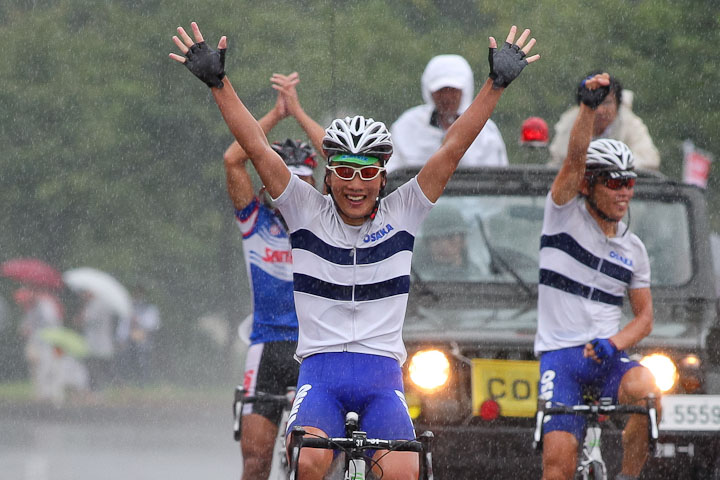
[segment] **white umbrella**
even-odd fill
[[[65,284],[75,291],[89,291],[111,308],[118,314],[121,319],[129,319],[132,313],[132,303],[130,295],[125,287],[121,284],[112,276],[102,271],[88,267],[83,267],[63,272],[63,279]]]

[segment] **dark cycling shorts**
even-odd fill
[[[244,381],[243,386],[250,396],[257,392],[284,395],[288,386],[295,386],[297,381],[299,365],[293,356],[296,349],[296,341],[280,341],[254,344],[249,347],[246,357]],[[245,404],[241,414],[245,415],[253,413],[261,415],[274,423],[278,423],[282,415],[283,405],[278,403],[264,402],[253,404]]]
[[[339,352],[315,354],[304,359],[301,365],[297,392],[288,423],[288,433],[294,425],[319,428],[330,437],[345,437],[345,414],[350,410],[359,414],[360,429],[368,433],[368,437],[392,440],[415,439],[415,433],[404,395],[401,369],[396,359],[388,357],[361,353]]]
[[[623,350],[611,359],[605,359],[601,365],[589,358],[583,358],[584,345],[541,353],[540,362],[540,380],[539,387],[540,397],[557,405],[576,405],[583,404],[583,393],[590,392],[598,398],[603,397],[612,398],[613,403],[618,403],[618,391],[622,377],[631,369],[641,365],[637,362],[629,359]],[[558,430],[572,433],[581,442],[586,418],[581,415],[553,415],[545,418],[544,433]]]

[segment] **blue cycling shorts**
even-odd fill
[[[576,405],[584,403],[583,394],[587,392],[598,398],[603,397],[611,397],[614,404],[618,402],[618,390],[623,376],[632,368],[642,366],[637,362],[629,359],[625,351],[620,351],[612,358],[604,360],[600,365],[590,358],[583,358],[584,346],[576,346],[542,353],[540,360],[540,380],[539,387],[540,397],[557,405]],[[553,415],[545,418],[544,433],[558,430],[573,433],[580,443],[585,425],[585,417],[581,415]]]
[[[349,411],[358,412],[361,430],[367,432],[369,438],[393,440],[415,439],[415,432],[404,395],[401,369],[396,359],[382,356],[348,352],[318,353],[304,359],[300,367],[297,392],[288,422],[287,433],[296,425],[316,427],[322,430],[330,437],[345,437],[345,414]]]

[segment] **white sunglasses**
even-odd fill
[[[372,165],[359,167],[354,167],[346,165],[327,165],[326,168],[334,173],[339,178],[346,181],[350,181],[354,179],[356,174],[358,174],[362,180],[368,181],[376,178],[387,169],[384,167]]]

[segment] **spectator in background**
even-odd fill
[[[5,299],[0,295],[0,333],[8,326],[9,322],[9,310],[8,305]]]
[[[416,262],[423,280],[466,281],[477,279],[482,272],[478,266],[468,256],[468,236],[470,229],[468,222],[457,207],[449,204],[440,203],[434,207],[426,219],[423,226],[423,234],[418,243]]]
[[[132,291],[133,312],[130,318],[118,323],[116,334],[119,352],[118,359],[118,372],[123,380],[136,382],[141,385],[145,385],[149,377],[154,334],[159,330],[161,323],[159,310],[157,306],[148,301],[146,288],[138,284]]]
[[[43,339],[41,333],[43,329],[63,326],[64,309],[58,298],[54,294],[30,287],[16,289],[12,297],[24,313],[19,327],[21,336],[26,340],[25,355],[29,370],[30,378],[36,399],[43,400],[56,401],[56,380],[61,373],[61,367],[58,363],[53,347]]]
[[[97,391],[107,386],[112,378],[112,363],[115,350],[114,337],[115,323],[116,319],[113,311],[104,301],[88,291],[83,291],[81,295],[84,302],[83,308],[76,320],[77,324],[82,328],[89,352],[88,356],[85,360],[89,377],[89,387],[91,391]]]
[[[610,84],[606,88],[609,92],[602,103],[596,109],[596,115],[591,139],[604,138],[609,138],[621,141],[627,145],[633,153],[635,160],[635,169],[658,170],[660,165],[659,153],[652,140],[647,128],[641,119],[632,112],[633,92],[624,89],[617,78],[610,76]],[[580,98],[580,93],[584,86],[585,79],[603,72],[598,70],[588,74],[578,85],[576,96],[577,105],[564,112],[555,126],[555,134],[554,139],[550,146],[551,160],[550,165],[559,167],[566,158],[571,129],[579,112]]]
[[[548,155],[549,131],[547,123],[541,117],[529,117],[522,123],[519,144],[523,147],[520,155],[522,164],[545,164],[549,160]]]
[[[465,59],[458,55],[440,55],[431,59],[427,65],[421,78],[422,94],[426,103],[407,110],[393,123],[390,129],[394,146],[393,161],[387,164],[387,172],[408,167],[422,167],[427,161],[440,147],[448,129],[468,107],[474,98],[474,80],[471,67]],[[458,167],[503,166],[508,164],[506,148],[499,130],[494,122],[489,119],[484,127],[461,159]]]

